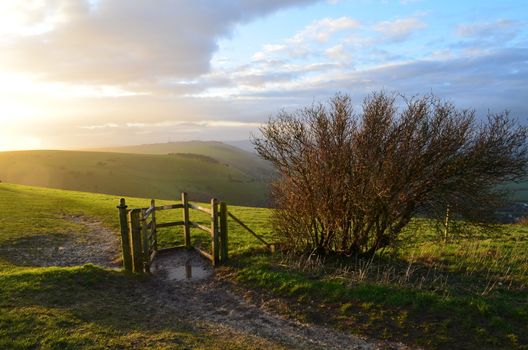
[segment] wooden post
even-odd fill
[[[447,205],[445,214],[444,227],[444,242],[447,242],[449,237],[449,229],[450,211],[450,207],[451,206]]]
[[[156,223],[156,219],[155,210],[153,210],[151,214],[152,222],[151,227],[152,243],[152,247],[153,251],[157,251],[158,250],[157,232]],[[155,206],[155,201],[153,198],[151,201],[151,207],[154,208]]]
[[[132,259],[131,244],[129,234],[130,230],[127,217],[127,206],[125,201],[125,197],[120,199],[120,205],[116,207],[119,209],[119,216],[121,236],[122,255],[123,261],[123,266],[126,271],[130,272],[133,270],[132,265]]]
[[[211,228],[212,238],[211,245],[212,243],[213,266],[217,266],[219,262],[219,247],[218,212],[218,202],[216,198],[212,198],[211,201]]]
[[[150,246],[148,236],[147,224],[146,215],[146,209],[141,209],[141,238],[142,254],[142,258],[143,272],[151,272],[149,267],[150,263]]]
[[[220,260],[222,263],[228,261],[228,236],[227,213],[227,206],[225,202],[220,202],[219,222],[220,226],[220,238],[221,256]]]
[[[184,192],[181,195],[183,208],[184,236],[184,244],[187,248],[191,248],[190,231],[189,209],[188,202],[187,194],[188,193]]]
[[[132,265],[134,273],[139,273],[143,272],[142,258],[141,241],[141,234],[140,209],[133,209],[130,213],[130,226],[131,224],[130,236],[132,255]]]

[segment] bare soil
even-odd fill
[[[81,232],[53,233],[19,238],[2,245],[0,251],[5,258],[15,265],[24,266],[38,266],[42,267],[55,266],[76,266],[90,263],[109,268],[116,268],[120,267],[119,257],[120,253],[119,238],[114,231],[106,227],[99,221],[93,218],[80,215],[70,216],[61,217],[66,221],[70,221],[82,226]]]

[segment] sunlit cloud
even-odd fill
[[[82,126],[79,128],[90,130],[102,129],[111,128],[115,128],[119,127],[119,125],[115,123],[104,123],[106,124],[94,125]]]
[[[161,128],[179,126],[194,126],[203,127],[226,128],[256,128],[263,124],[261,123],[227,120],[201,120],[199,121],[166,121],[150,123],[142,122],[130,122],[122,124],[122,125],[114,123],[108,123],[97,125],[80,126],[80,128],[89,130],[123,128]]]

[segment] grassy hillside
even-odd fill
[[[182,191],[187,191],[194,200],[206,201],[213,196],[231,203],[255,206],[266,204],[267,183],[240,169],[215,158],[186,153],[169,155],[165,154],[134,154],[99,152],[65,151],[17,151],[15,152],[0,152],[0,180],[4,182],[92,192],[141,197],[153,197],[167,199],[178,199]],[[243,164],[241,159],[233,163]]]
[[[234,146],[220,142],[212,141],[185,141],[183,142],[174,142],[154,144],[149,144],[107,148],[93,149],[95,151],[143,154],[156,154],[187,153],[198,154],[208,156],[243,172],[257,179],[268,180],[272,173],[272,166],[258,157],[255,153],[251,153]]]
[[[528,349],[528,227],[520,225],[510,225],[491,233],[474,232],[470,235],[455,237],[446,243],[439,241],[427,220],[416,220],[406,230],[397,246],[370,260],[304,257],[262,253],[261,244],[230,221],[230,248],[232,259],[230,265],[217,270],[217,275],[241,289],[244,294],[289,317],[371,337],[396,340],[430,349]],[[29,249],[35,254],[41,254],[46,245],[59,246],[69,239],[81,238],[87,225],[71,219],[81,216],[94,218],[117,234],[117,196],[56,190],[0,183],[0,331],[0,348],[134,348],[249,348],[277,348],[276,344],[255,344],[256,340],[222,330],[214,332],[214,324],[199,329],[179,319],[178,312],[159,302],[145,297],[155,292],[149,280],[89,265],[63,268],[42,268],[20,260],[20,250]],[[269,240],[275,240],[267,222],[270,211],[265,209],[230,206],[230,210]],[[181,239],[181,231],[166,229],[159,234],[162,246]],[[147,206],[148,199],[126,198],[131,207]],[[207,238],[193,230],[193,244],[208,244]],[[206,222],[208,218],[192,216],[193,220]],[[158,214],[175,215],[169,211]]]
[[[186,141],[184,142],[175,142],[129,146],[92,149],[95,151],[146,154],[190,153],[205,155],[212,157],[241,171],[257,179],[267,180],[273,175],[273,170],[270,164],[260,159],[256,153],[247,151],[235,146],[238,143],[234,141],[232,146],[224,143],[213,141]],[[502,187],[512,191],[512,200],[524,202],[528,202],[528,179],[519,183],[509,183]],[[243,141],[239,141],[240,145],[247,147],[249,142]]]

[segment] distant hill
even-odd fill
[[[140,197],[151,197],[163,199],[179,199],[181,191],[187,191],[194,200],[207,201],[213,196],[232,204],[255,206],[266,206],[267,180],[263,174],[271,170],[266,164],[250,154],[231,146],[213,143],[189,143],[186,148],[168,144],[137,146],[125,148],[130,153],[74,151],[30,151],[0,152],[0,180],[3,182],[118,195]]]
[[[235,140],[231,141],[224,141],[224,143],[234,146],[251,153],[255,154],[256,152],[255,147],[251,142],[250,140]]]
[[[273,169],[270,163],[259,158],[256,153],[246,151],[238,147],[224,143],[215,141],[185,141],[181,142],[174,142],[151,144],[136,145],[119,147],[112,147],[93,149],[89,149],[92,151],[144,154],[159,154],[190,153],[202,155],[210,157],[239,170],[256,179],[267,181],[273,174]]]

